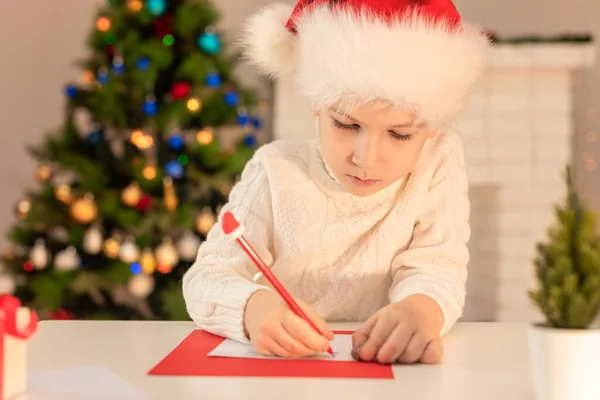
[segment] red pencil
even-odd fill
[[[225,234],[236,239],[236,240],[262,273],[269,281],[286,302],[293,312],[305,320],[313,329],[321,334],[319,330],[310,319],[280,282],[266,265],[260,257],[246,240],[243,235],[244,228],[237,220],[231,212],[225,212],[222,217],[221,225]],[[333,355],[332,347],[328,347],[328,353]]]

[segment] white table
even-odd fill
[[[208,399],[276,399],[280,400],[313,399],[365,400],[376,399],[463,400],[534,400],[528,356],[526,333],[527,325],[518,323],[459,323],[445,338],[445,356],[442,364],[434,366],[422,365],[394,366],[395,380],[372,380],[285,378],[233,378],[148,376],[147,372],[184,339],[195,326],[190,322],[156,322],[134,321],[129,322],[83,321],[43,321],[28,347],[28,369],[35,370],[103,364],[117,374],[137,387],[151,398],[165,400]],[[357,324],[331,324],[332,329],[355,329]]]

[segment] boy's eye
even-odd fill
[[[352,130],[356,130],[360,128],[361,127],[356,124],[354,124],[348,125],[350,124],[345,124],[341,122],[336,119],[332,119],[335,126],[341,129]]]
[[[398,140],[407,141],[411,139],[412,135],[410,134],[401,134],[391,131],[390,132],[391,136],[396,140]]]

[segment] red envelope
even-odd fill
[[[313,360],[309,359],[291,360],[258,359],[242,358],[220,357],[207,356],[225,339],[202,330],[194,330],[169,354],[147,373],[151,375],[196,376],[245,377],[299,377],[322,378],[358,378],[381,379],[394,379],[393,371],[391,366],[374,363],[347,361]],[[338,334],[351,334],[351,331],[334,331]]]

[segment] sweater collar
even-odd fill
[[[373,207],[389,201],[394,201],[397,197],[399,190],[405,181],[405,179],[401,179],[379,191],[367,196],[358,196],[353,194],[343,187],[335,177],[323,158],[321,153],[318,139],[314,139],[310,151],[311,155],[309,165],[309,171],[316,183],[322,191],[332,199],[353,205],[359,207]]]

